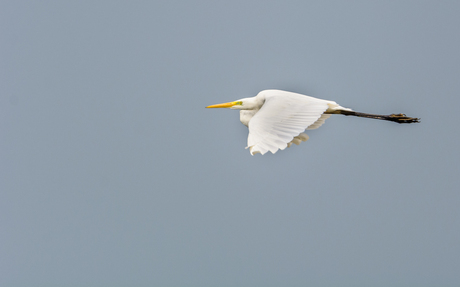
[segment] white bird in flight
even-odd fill
[[[252,155],[259,153],[264,154],[269,151],[274,154],[279,150],[283,150],[293,144],[299,145],[302,141],[306,141],[310,138],[303,131],[310,130],[320,127],[331,114],[340,114],[348,116],[354,116],[385,120],[401,123],[414,123],[419,122],[419,118],[412,118],[402,114],[379,115],[356,112],[348,108],[344,108],[333,101],[324,100],[296,93],[278,90],[264,90],[254,97],[241,99],[236,101],[208,106],[205,108],[227,108],[240,110],[240,120],[249,130],[247,147]]]

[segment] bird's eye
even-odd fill
[[[237,100],[236,105],[243,105],[243,102],[242,101],[238,101]]]

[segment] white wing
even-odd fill
[[[323,100],[299,94],[282,91],[271,90],[262,92],[265,99],[265,101],[262,107],[249,122],[249,126],[248,146],[252,155],[256,153],[264,154],[269,151],[275,154],[278,149],[284,150],[293,139],[304,131],[308,127],[316,123],[328,108],[328,103],[336,103],[329,101]],[[318,126],[324,122],[323,117]]]

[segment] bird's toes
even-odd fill
[[[405,114],[399,113],[401,114],[391,114],[390,117],[394,119],[396,122],[403,123],[416,123],[420,122],[420,119],[418,118],[407,117]]]

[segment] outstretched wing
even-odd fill
[[[284,150],[293,139],[304,131],[308,127],[316,122],[328,108],[328,103],[335,103],[333,102],[319,99],[294,93],[272,90],[265,94],[265,101],[262,107],[252,118],[249,122],[248,129],[249,127],[248,146],[252,155],[256,153],[264,154],[269,151],[275,154],[279,149]]]

